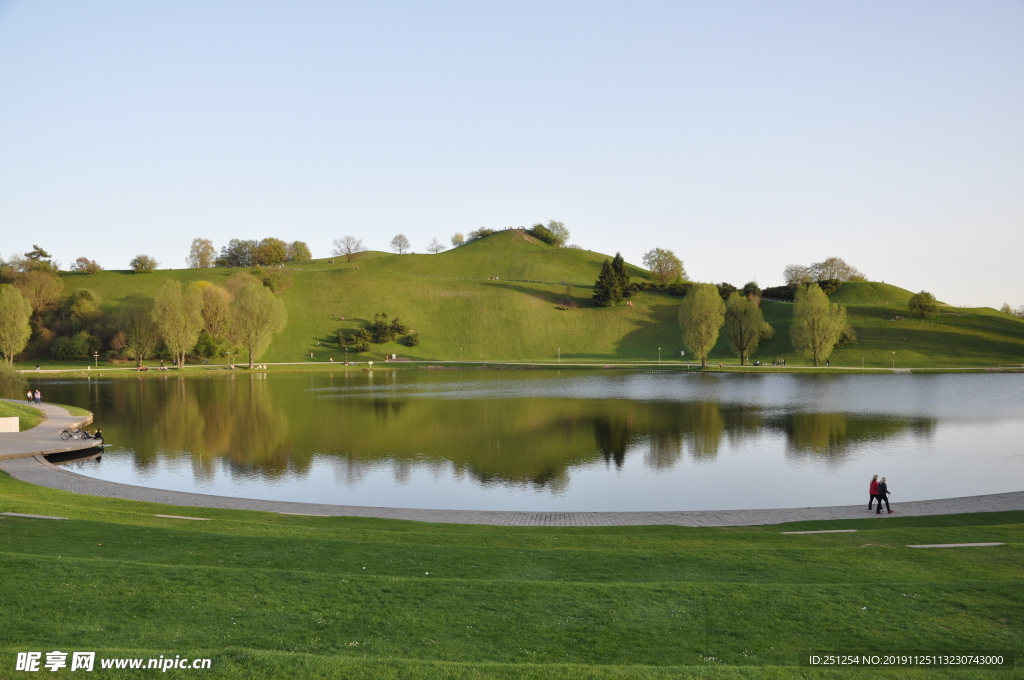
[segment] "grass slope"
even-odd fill
[[[18,403],[0,400],[0,417],[18,417],[20,431],[24,431],[37,426],[44,420],[45,416],[40,410],[23,403]]]
[[[280,296],[289,311],[289,325],[274,340],[263,359],[269,362],[321,362],[351,358],[333,342],[339,332],[350,332],[371,321],[377,311],[399,317],[420,334],[421,344],[413,349],[398,344],[372,345],[371,353],[357,357],[379,361],[390,352],[418,360],[551,361],[560,356],[566,361],[656,360],[659,346],[665,360],[682,348],[676,315],[679,299],[662,293],[640,293],[631,306],[603,309],[592,306],[591,289],[606,255],[575,249],[553,249],[517,231],[503,231],[465,246],[435,255],[368,253],[354,262],[322,260],[293,267],[295,285]],[[977,366],[1024,361],[1024,322],[991,310],[946,310],[937,320],[925,323],[891,320],[904,314],[911,292],[888,284],[850,282],[834,293],[833,300],[850,306],[850,318],[861,339],[836,354],[837,365],[890,366],[892,350],[898,353],[897,365],[932,366],[955,365]],[[86,286],[99,292],[106,310],[113,311],[125,296],[135,291],[154,296],[166,280],[225,282],[234,269],[160,271],[146,275],[116,271],[63,275],[68,290]],[[791,305],[765,302],[765,315],[776,327],[775,340],[761,347],[758,358],[786,357],[791,365],[807,363],[794,355],[787,339]],[[562,281],[572,282],[575,310],[556,309],[566,293]],[[716,361],[734,361],[723,338],[711,357]],[[647,280],[644,270],[630,266],[634,280]]]
[[[535,528],[444,525],[356,518],[322,518],[167,506],[78,495],[30,486],[0,474],[0,510],[70,517],[65,523],[0,516],[1,647],[11,665],[16,651],[92,650],[102,657],[212,657],[211,678],[720,678],[863,677],[863,670],[825,673],[796,666],[801,651],[1024,651],[1024,586],[1019,575],[1024,553],[1024,512],[902,519],[890,517],[765,527],[695,529],[675,527]],[[872,677],[1008,677],[1013,671],[925,672],[887,669]],[[999,548],[912,551],[906,543],[1007,542]],[[858,528],[860,533],[782,536],[781,529]],[[156,513],[211,518],[207,523],[162,519]]]

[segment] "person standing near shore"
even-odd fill
[[[887,496],[889,495],[889,493],[885,477],[884,476],[878,484],[877,493],[877,500],[878,502],[876,514],[881,514],[882,503],[884,502],[889,515],[895,512],[890,508]]]
[[[41,394],[40,392],[37,388],[34,393],[34,397],[36,405],[41,403]]]
[[[869,486],[869,500],[868,511],[871,512],[873,508],[872,506],[876,499],[878,491],[878,476],[877,474],[873,476]]]
[[[34,399],[32,390],[30,388],[27,393],[27,403],[33,403]]]

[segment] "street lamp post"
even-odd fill
[[[892,367],[894,371],[895,365],[894,367],[895,357],[895,351],[893,351],[892,353],[891,351],[892,357]]]
[[[98,368],[98,352],[94,352],[94,354],[93,354],[96,367]]]
[[[460,347],[460,362],[462,362],[463,358],[463,349],[464,348]]]
[[[658,362],[660,365],[661,361],[661,347],[659,347],[658,350]]]
[[[560,364],[560,346],[558,349],[558,361]]]

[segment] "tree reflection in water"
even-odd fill
[[[565,488],[573,467],[597,464],[620,469],[636,454],[650,470],[669,471],[686,458],[695,463],[713,464],[724,443],[782,435],[787,443],[787,455],[796,461],[817,460],[838,463],[857,447],[907,434],[929,438],[935,429],[935,419],[840,413],[785,412],[775,408],[704,400],[682,401],[546,397],[526,398],[440,398],[397,395],[368,378],[330,377],[327,392],[317,390],[329,379],[242,373],[210,378],[167,376],[108,381],[99,388],[82,383],[56,387],[66,402],[91,404],[111,443],[130,453],[138,469],[153,471],[161,460],[188,462],[197,478],[212,476],[220,463],[234,473],[271,479],[308,473],[314,455],[331,459],[340,483],[357,484],[371,468],[387,466],[400,484],[418,470],[471,478],[484,485],[500,484],[556,491]]]

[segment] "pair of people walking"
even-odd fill
[[[888,489],[885,476],[879,481],[878,475],[874,475],[869,486],[869,493],[870,495],[868,509],[871,513],[873,504],[877,501],[877,506],[876,514],[881,514],[882,505],[884,501],[888,514],[894,513],[889,504],[888,496],[891,492]]]
[[[41,394],[38,389],[34,391],[30,390],[26,393],[28,403],[32,403],[41,404]]]

